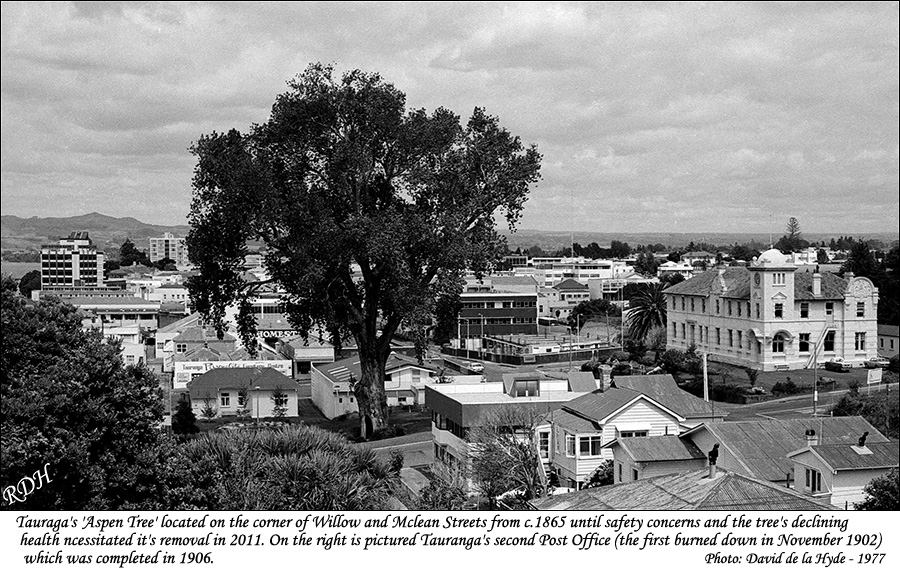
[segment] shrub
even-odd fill
[[[896,373],[900,372],[900,355],[895,355],[890,358],[889,363],[888,370],[892,372]]]
[[[618,350],[612,353],[610,357],[610,361],[616,360],[620,362],[620,363],[624,362],[628,362],[630,359],[630,354],[625,351]]]
[[[787,395],[791,395],[799,393],[800,391],[799,387],[789,378],[784,382],[776,382],[772,389],[772,394],[775,396]]]
[[[712,387],[712,398],[717,401],[730,403],[743,404],[746,393],[745,389],[737,385],[729,384],[717,384]]]

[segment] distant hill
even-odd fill
[[[8,215],[0,216],[0,248],[5,251],[10,250],[39,250],[42,244],[53,243],[75,231],[87,231],[99,249],[109,254],[117,251],[126,238],[131,239],[139,249],[149,249],[149,237],[161,237],[166,231],[183,238],[190,228],[186,225],[168,226],[148,224],[131,217],[117,218],[93,212],[85,215],[59,218],[42,218],[38,217],[24,218]]]
[[[685,247],[691,242],[698,243],[705,242],[718,245],[742,244],[754,242],[764,245],[770,244],[770,235],[758,233],[710,233],[706,232],[684,233],[634,233],[570,232],[560,232],[520,229],[513,234],[505,233],[510,249],[522,248],[524,250],[536,245],[546,251],[553,251],[567,247],[574,241],[584,246],[596,241],[600,247],[608,248],[612,240],[625,242],[632,246],[652,244],[662,244],[676,249]],[[864,234],[836,232],[832,234],[816,233],[803,233],[803,239],[817,243],[823,240],[827,243],[832,237],[836,239],[841,235],[870,240],[881,240],[886,246],[898,241],[898,233],[868,233]],[[782,234],[771,234],[771,240],[777,241]]]

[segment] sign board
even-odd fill
[[[261,360],[257,361],[219,361],[175,362],[174,389],[186,389],[188,384],[196,376],[216,368],[272,368],[290,378],[293,376],[292,361],[286,360]]]
[[[867,383],[868,385],[881,383],[882,379],[883,372],[881,368],[876,368],[874,369],[869,369],[867,377]]]

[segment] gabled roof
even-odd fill
[[[655,401],[663,404],[686,419],[711,419],[715,413],[715,418],[723,418],[727,415],[721,406],[717,412],[712,405],[678,387],[673,377],[667,374],[655,375],[618,376],[612,380],[618,388],[630,389],[648,395]]]
[[[660,436],[625,438],[618,438],[603,446],[611,448],[619,446],[636,462],[675,461],[684,460],[698,460],[706,458],[705,454],[692,442],[674,435]]]
[[[640,392],[624,388],[615,388],[604,392],[596,391],[578,397],[570,401],[563,406],[564,410],[597,423],[602,423],[610,417],[638,400],[646,400],[663,410],[670,413],[680,420],[685,420],[682,416],[665,405]]]
[[[172,359],[176,362],[192,362],[215,361],[228,361],[232,360],[226,352],[215,349],[202,345],[198,345],[190,348],[184,353],[175,353]]]
[[[708,471],[704,469],[685,473],[669,474],[621,484],[588,489],[539,499],[531,502],[534,507],[541,510],[776,510],[831,510],[835,508],[790,489],[764,481],[720,469],[714,479],[708,478]]]
[[[177,332],[187,327],[194,325],[200,321],[200,315],[198,312],[194,312],[189,315],[179,320],[169,324],[157,330],[157,335],[164,333]]]
[[[863,447],[847,444],[835,444],[815,445],[790,453],[788,457],[793,458],[805,452],[811,452],[833,471],[839,471],[865,469],[894,468],[900,465],[900,446],[894,442],[881,442],[877,443],[869,443]]]
[[[896,337],[900,336],[900,326],[894,325],[878,324],[878,335],[883,336],[891,336]]]
[[[209,393],[224,389],[235,389],[248,388],[254,391],[257,387],[261,390],[273,390],[279,388],[285,391],[297,390],[294,381],[276,370],[269,368],[215,368],[194,378],[188,385],[191,398],[203,398]]]
[[[172,340],[175,342],[185,343],[192,342],[236,342],[235,337],[226,332],[221,340],[217,337],[216,331],[207,329],[197,326],[193,326],[185,329]]]
[[[602,430],[602,426],[597,423],[571,413],[563,409],[552,412],[544,416],[543,420],[552,422],[556,426],[567,430],[573,434],[584,434],[597,433]]]
[[[313,364],[312,366],[325,375],[330,380],[336,383],[349,382],[351,377],[359,380],[362,376],[359,356],[353,356],[331,363]],[[417,360],[397,353],[392,353],[389,357],[386,363],[385,372],[387,373],[407,367],[413,367],[423,370],[434,372],[435,368],[425,365],[420,365]]]
[[[701,431],[707,431],[718,441],[751,476],[770,481],[783,481],[786,474],[793,471],[793,462],[788,458],[787,454],[806,446],[805,430],[815,429],[822,444],[855,444],[862,433],[869,431],[868,441],[871,445],[889,440],[862,417],[848,417],[827,417],[812,419],[800,419],[706,423],[682,433],[681,438],[689,438]]]
[[[585,291],[589,290],[589,287],[571,278],[567,278],[561,282],[551,287],[559,291],[565,290],[572,291],[572,290],[579,291]]]

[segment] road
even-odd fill
[[[724,405],[731,410],[725,421],[800,418],[813,416],[813,394],[800,395],[745,405]],[[826,392],[819,392],[816,411],[820,415],[827,412],[833,404],[837,403],[843,394],[847,393],[848,389]],[[859,389],[861,394],[886,390],[897,391],[899,387],[895,384],[888,385],[882,384],[869,386],[864,386]]]

